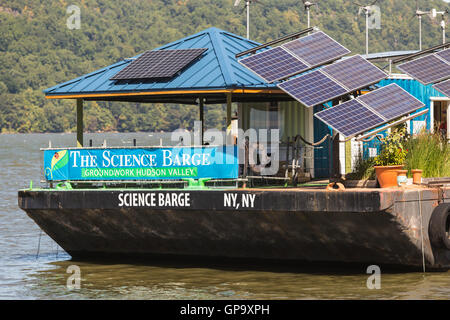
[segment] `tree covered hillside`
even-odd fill
[[[234,0],[40,0],[0,0],[0,132],[53,132],[72,131],[75,126],[75,101],[50,101],[45,99],[41,90],[127,58],[213,26],[245,36],[245,13],[243,4],[238,8],[233,6]],[[102,103],[86,102],[85,122],[88,130],[146,131],[171,130],[181,127],[190,128],[197,117],[198,110],[195,106],[161,105],[122,103]],[[370,52],[418,49],[418,20],[414,17],[415,0],[379,0],[382,15],[381,30],[370,30]],[[358,8],[351,0],[321,0],[319,8],[312,8],[312,22],[355,53],[364,53],[365,43],[365,18],[358,14]],[[301,0],[259,0],[251,6],[251,39],[263,42],[306,28],[306,17]],[[423,20],[423,48],[439,44],[442,38],[438,20],[433,21],[426,16]],[[206,108],[207,127],[223,128],[224,123],[223,108],[215,106]],[[66,23],[69,16],[66,12],[68,5],[75,5],[81,8],[81,29],[69,30]],[[423,0],[418,2],[422,10],[436,9],[443,10],[449,6],[442,0]]]

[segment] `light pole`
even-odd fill
[[[318,6],[317,1],[315,2],[308,1],[306,0],[302,0],[304,5],[305,10],[307,14],[307,26],[309,29],[311,24],[310,13],[310,8],[315,5]]]
[[[247,39],[250,39],[250,6],[251,0],[247,0],[246,2],[247,20],[246,27],[247,25],[247,33],[246,35]],[[241,0],[236,0],[234,4],[235,7],[239,6]]]

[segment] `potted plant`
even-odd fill
[[[377,178],[381,188],[384,188],[397,186],[397,178],[398,170],[401,170],[404,166],[405,159],[407,154],[407,150],[404,146],[406,135],[406,127],[401,126],[392,130],[392,131],[386,138],[382,139],[383,145],[381,152],[375,159],[375,166],[374,166]]]

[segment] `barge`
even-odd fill
[[[450,187],[428,187],[413,186],[402,189],[398,188],[386,189],[356,188],[334,191],[312,188],[197,190],[147,190],[143,189],[91,190],[19,190],[19,206],[53,239],[75,259],[98,258],[137,258],[157,256],[225,258],[233,258],[313,262],[356,263],[404,266],[431,269],[444,269],[450,267]]]
[[[391,188],[346,188],[336,182],[344,165],[340,160],[341,133],[325,123],[326,115],[322,112],[322,118],[313,117],[317,111],[334,109],[351,94],[362,94],[361,88],[373,92],[375,82],[384,77],[384,72],[377,71],[377,79],[371,80],[356,90],[342,94],[341,100],[333,98],[333,108],[306,106],[276,85],[250,71],[236,58],[268,47],[215,28],[211,28],[202,32],[46,90],[46,99],[75,99],[77,110],[77,147],[43,148],[45,187],[24,189],[18,192],[18,204],[35,223],[75,259],[112,258],[198,257],[260,260],[393,265],[431,270],[450,268],[450,187],[445,181]],[[193,143],[190,135],[183,136],[183,145],[167,147],[159,146],[108,147],[104,145],[85,147],[83,137],[83,104],[87,101],[122,101],[148,103],[175,103],[199,106],[200,126]],[[191,56],[181,69],[172,74],[155,74],[136,79],[128,79],[143,70],[133,70],[140,58],[157,53],[175,55],[182,51],[182,57]],[[204,129],[204,104],[226,104],[227,115],[225,141],[217,145],[220,136]],[[255,142],[245,140],[253,137],[252,131],[265,131],[266,137]],[[310,28],[281,40],[294,39],[317,30]],[[317,184],[312,180],[327,177],[325,184]],[[355,61],[367,66],[368,62],[358,56]],[[379,125],[391,120],[381,115]],[[408,113],[424,106],[420,103],[416,104]],[[376,127],[364,127],[366,133]]]

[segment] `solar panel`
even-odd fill
[[[412,77],[416,79],[420,82],[425,85],[432,83],[441,81],[450,78],[450,65],[438,57],[433,54],[427,56],[416,59],[402,64],[398,66],[398,70],[399,69]]]
[[[278,87],[303,104],[308,107],[312,107],[319,104],[327,102],[335,98],[345,94],[347,90],[325,75],[318,70],[284,82],[278,85]]]
[[[322,65],[322,64],[333,61],[349,53],[349,50],[327,35],[323,32],[320,31],[299,39],[297,39],[282,45],[286,49],[305,62],[311,67]]]
[[[449,80],[433,85],[433,89],[434,88],[443,94],[448,97],[450,97],[450,80]]]
[[[422,102],[417,99],[395,84],[381,88],[359,97],[326,110],[316,113],[316,117],[342,134],[347,137],[356,135],[363,132],[370,130],[404,115],[411,113],[425,106]]]
[[[386,78],[387,74],[382,71],[377,67],[359,55],[357,55],[322,68],[322,72],[324,72],[339,83],[345,86],[349,92],[365,87],[378,82]]]
[[[270,49],[243,59],[239,60],[241,64],[255,73],[266,81],[270,83],[299,73],[303,70],[309,69],[309,66],[300,61],[290,53],[281,47],[276,47],[271,49]]]
[[[446,62],[450,63],[450,49],[447,49],[436,53],[435,54],[446,61]]]
[[[423,103],[407,92],[396,84],[392,84],[371,92],[365,95],[363,95],[357,98],[358,100],[388,120],[397,118],[404,115],[412,112],[425,106]]]
[[[372,64],[360,56],[356,56],[332,64],[321,69],[285,82],[278,85],[278,87],[306,106],[311,107],[319,104],[324,103],[353,91],[366,87],[387,77],[387,75]]]
[[[187,49],[165,50],[161,50],[147,51],[133,61],[127,66],[112,77],[111,80],[149,79],[154,78],[171,78],[206,51],[206,47],[199,49]]]
[[[384,119],[377,115],[355,99],[349,101],[320,112],[315,115],[316,117],[342,134],[347,137],[366,131],[366,129],[375,127],[383,123]]]

